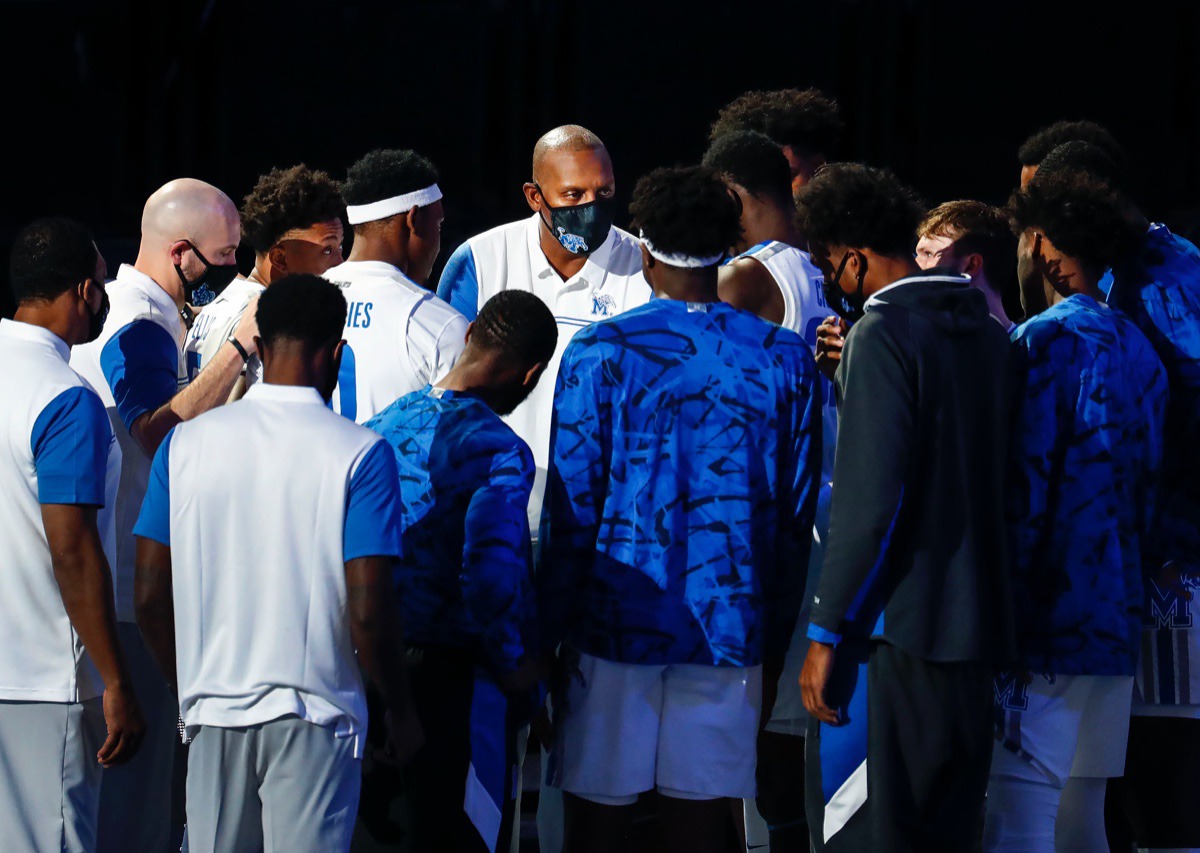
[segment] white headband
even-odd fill
[[[349,223],[355,225],[387,218],[410,210],[415,207],[426,206],[439,200],[444,196],[436,183],[429,187],[364,205],[348,205],[346,209]]]
[[[657,250],[645,236],[643,231],[639,235],[642,242],[651,256],[662,263],[672,266],[693,269],[713,266],[722,260],[725,256],[725,252],[707,257],[697,257],[684,254],[668,254]]]

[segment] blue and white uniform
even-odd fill
[[[66,343],[44,327],[0,319],[0,401],[0,564],[0,637],[0,820],[7,850],[92,850],[95,844],[101,770],[94,757],[106,733],[100,699],[104,686],[68,617],[56,579],[42,517],[42,504],[105,506],[109,460],[120,456],[100,398],[68,365],[70,350]]]
[[[133,530],[148,482],[150,458],[129,432],[135,420],[167,403],[188,382],[183,347],[187,331],[174,301],[155,281],[129,265],[122,265],[106,289],[112,304],[102,332],[97,341],[73,348],[70,365],[94,387],[104,403],[123,456],[115,502],[115,559],[112,564],[119,637],[148,729],[137,754],[126,764],[107,770],[102,795],[98,850],[116,853],[130,849],[165,849],[183,829],[171,826],[171,786],[173,759],[178,743],[176,702],[142,640],[134,615],[134,571],[136,547]]]
[[[479,398],[469,393],[427,387],[401,398],[367,424],[393,447],[399,472],[403,555],[397,574],[397,591],[407,644],[421,656],[410,668],[414,695],[427,743],[404,773],[414,809],[413,846],[425,849],[457,847],[467,821],[490,850],[496,850],[515,817],[516,726],[528,721],[529,703],[502,693],[496,680],[537,655],[531,576],[530,534],[526,511],[535,473],[530,448]]]
[[[439,297],[407,278],[396,266],[380,261],[347,261],[327,271],[324,277],[341,287],[348,306],[338,387],[333,398],[334,410],[362,425],[398,398],[438,381],[450,370],[464,348],[467,320]]]
[[[1165,366],[1169,393],[1164,431],[1163,474],[1158,502],[1159,516],[1153,533],[1144,543],[1146,600],[1134,706],[1135,715],[1200,718],[1200,627],[1197,623],[1195,592],[1200,589],[1200,447],[1195,440],[1200,433],[1200,250],[1159,223],[1148,230],[1139,248],[1112,270],[1113,282],[1107,302],[1127,314],[1146,336]],[[1192,590],[1191,599],[1179,594],[1180,587]],[[1161,577],[1161,568],[1169,563],[1171,568]]]
[[[1122,775],[1140,625],[1143,547],[1152,525],[1155,490],[1162,453],[1162,429],[1167,398],[1166,372],[1146,337],[1122,314],[1077,293],[1020,325],[1015,337],[1014,359],[1017,387],[1008,506],[1019,662],[1033,682],[1006,674],[997,679],[997,742],[991,777],[1028,780],[1063,788],[1069,776],[1109,777]]]
[[[801,337],[722,303],[696,304],[660,299],[579,332],[564,354],[556,389],[551,465],[538,576],[538,609],[543,641],[550,648],[560,642],[579,655],[583,681],[571,680],[557,749],[563,789],[602,802],[623,802],[653,787],[684,798],[754,796],[755,743],[763,658],[785,654],[800,605],[819,480],[821,419],[815,362]]]
[[[642,274],[641,243],[636,237],[614,226],[600,247],[589,255],[580,271],[564,282],[549,264],[538,242],[544,222],[536,212],[529,218],[494,228],[467,241],[450,256],[438,286],[438,294],[471,321],[485,302],[500,291],[512,289],[535,293],[552,311],[559,331],[556,352],[540,381],[527,400],[503,419],[531,448],[538,471],[529,506],[530,528],[536,534],[540,521],[549,451],[555,379],[564,350],[575,334],[595,321],[619,315],[648,301],[652,293]]]
[[[201,370],[208,364],[238,326],[251,299],[265,291],[265,285],[245,278],[235,278],[213,301],[203,307],[188,331],[184,348],[188,379],[193,380]],[[254,353],[245,367],[247,387],[261,380],[261,360]]]
[[[366,727],[365,697],[349,629],[345,562],[365,556],[399,556],[397,474],[393,454],[378,435],[333,414],[314,388],[258,384],[241,400],[176,426],[158,449],[136,534],[171,546],[179,702],[190,750],[187,791],[189,843],[201,849],[237,849],[262,840],[263,814],[270,814],[272,845],[284,849],[347,849],[356,811]],[[251,514],[236,496],[267,496]]]

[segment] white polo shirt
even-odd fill
[[[190,739],[199,726],[242,727],[293,715],[361,741],[366,729],[365,697],[349,629],[344,562],[360,557],[400,555],[398,476],[394,454],[380,436],[333,413],[313,388],[260,383],[250,388],[244,398],[174,427],[156,454],[136,534],[171,547],[178,683],[181,713]]]
[[[265,290],[263,284],[244,278],[235,278],[215,300],[202,308],[187,333],[184,349],[184,354],[189,382],[204,368],[237,327],[251,299]],[[248,386],[261,380],[261,361],[256,354],[251,356],[246,368],[246,382]]]
[[[595,321],[616,315],[648,302],[652,292],[643,275],[640,239],[614,226],[603,244],[590,255],[580,271],[564,282],[550,265],[538,243],[542,221],[537,213],[528,218],[494,228],[467,241],[454,252],[443,271],[438,290],[439,295],[472,321],[487,300],[503,290],[516,289],[534,293],[552,310],[559,330],[555,356],[529,398],[503,420],[531,447],[536,465],[536,478],[529,508],[530,530],[538,531],[546,480],[555,383],[562,354],[575,333]]]
[[[115,280],[106,285],[111,307],[100,337],[92,343],[73,348],[70,365],[93,386],[105,405],[123,456],[115,504],[115,557],[112,564],[117,619],[135,623],[134,598],[135,541],[132,531],[144,496],[151,460],[129,433],[129,426],[142,414],[153,411],[172,398],[187,382],[183,348],[186,330],[175,303],[155,281],[127,264],[120,266]]]
[[[119,465],[119,452],[100,397],[68,365],[70,350],[66,343],[43,327],[0,319],[0,434],[0,700],[47,702],[78,702],[100,695],[104,687],[68,617],[55,576],[41,512],[41,504],[105,505],[110,454]]]
[[[448,372],[463,350],[468,320],[434,294],[414,283],[392,264],[376,261],[347,261],[325,272],[324,277],[341,287],[348,306],[339,382],[333,398],[333,409],[361,425],[400,397],[439,381]]]

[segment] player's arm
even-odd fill
[[[92,391],[79,387],[63,392],[39,416],[32,439],[41,513],[53,570],[67,616],[104,681],[104,712],[109,734],[96,758],[105,766],[121,765],[136,753],[145,728],[117,637],[111,575],[97,526],[97,507],[104,505],[107,455],[112,433],[102,403]]]
[[[128,390],[125,394],[118,393],[118,383],[109,375],[109,381],[122,418],[134,439],[148,455],[154,453],[167,433],[177,424],[195,417],[226,402],[246,363],[233,342],[223,342],[207,365],[187,387],[156,406],[122,407],[122,398],[131,393],[137,399],[145,394],[139,387],[139,374],[147,369],[138,366],[130,359],[123,359],[124,383]],[[252,298],[232,335],[249,355],[256,352],[257,323],[255,316],[258,298]],[[160,376],[154,379],[154,388],[166,388],[161,376],[165,369],[165,364],[154,369]],[[106,353],[119,337],[115,336],[105,348]]]
[[[366,452],[354,471],[347,491],[343,549],[347,589],[347,612],[351,636],[361,667],[379,690],[388,709],[387,722],[391,749],[398,763],[406,763],[422,745],[424,738],[410,690],[405,646],[392,582],[395,560],[401,554],[400,541],[399,475],[393,451],[386,442],[379,440]]]
[[[779,324],[784,320],[785,306],[781,292],[769,270],[760,262],[751,257],[737,259],[719,269],[718,292],[721,300],[734,307],[749,311],[764,319]]]
[[[483,628],[483,648],[493,671],[505,692],[516,693],[533,686],[539,675],[539,660],[535,649],[526,649],[524,631],[532,622],[533,603],[531,586],[530,537],[527,508],[533,484],[534,461],[527,447],[522,443],[493,456],[487,481],[473,493],[466,512],[463,563],[463,595],[465,607],[475,624]]]
[[[562,641],[573,618],[583,575],[595,552],[608,477],[610,406],[605,403],[604,376],[598,360],[587,352],[596,346],[584,332],[567,347],[556,382],[547,485],[540,536],[539,566],[536,573],[538,614],[543,652],[553,652]]]
[[[479,285],[474,256],[469,242],[465,242],[454,251],[446,263],[438,284],[437,295],[470,321],[476,318],[479,308]]]
[[[914,387],[901,346],[875,316],[869,316],[854,326],[838,376],[841,396],[838,443],[834,472],[835,490],[831,509],[830,536],[808,631],[809,639],[830,645],[839,642],[847,625],[859,616],[858,609],[879,586],[883,552],[902,505],[905,478],[910,462],[916,412]]]
[[[137,544],[135,560],[135,614],[138,627],[149,650],[173,692],[178,693],[172,572],[169,463],[173,432],[165,437],[152,461],[147,490],[134,530]]]
[[[455,314],[439,331],[432,347],[433,359],[428,380],[429,384],[434,384],[446,376],[462,354],[465,345],[468,322],[465,317]]]

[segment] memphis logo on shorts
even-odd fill
[[[1150,580],[1147,591],[1149,599],[1146,610],[1146,621],[1148,626],[1160,629],[1169,628],[1193,628],[1193,618],[1190,608],[1190,601],[1170,587],[1161,587],[1155,580]],[[1196,585],[1194,578],[1181,577],[1182,583],[1190,589]]]
[[[566,232],[560,225],[557,229],[560,244],[569,251],[578,254],[586,254],[589,250],[586,240],[578,235]]]
[[[611,316],[616,313],[616,303],[613,297],[607,294],[592,294],[592,311],[593,315],[606,316]]]

